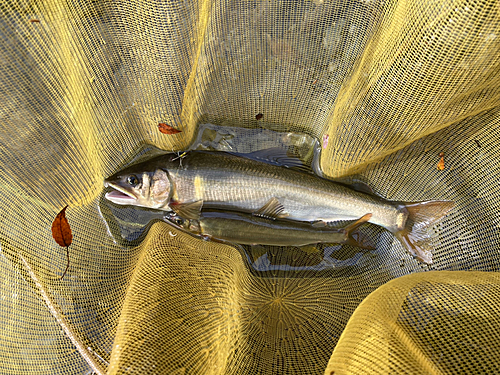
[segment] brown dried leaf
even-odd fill
[[[54,220],[52,224],[52,235],[54,239],[59,245],[63,247],[67,247],[71,245],[72,239],[72,233],[68,221],[65,216],[65,212],[68,206],[65,206],[59,213]]]
[[[182,132],[181,130],[176,129],[169,125],[165,123],[159,123],[158,126],[160,132],[167,135],[176,134]]]
[[[69,252],[68,248],[72,242],[72,234],[70,226],[67,219],[66,220],[65,212],[68,206],[65,206],[58,214],[54,220],[52,224],[52,235],[55,241],[62,247],[66,247],[67,257],[67,266],[61,278],[62,279],[65,275],[69,267]]]

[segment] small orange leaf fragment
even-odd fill
[[[444,153],[442,152],[438,155],[440,156],[440,160],[437,165],[437,169],[441,171],[445,169],[444,158]]]
[[[169,125],[165,123],[159,123],[158,126],[159,131],[164,134],[170,135],[172,134],[176,134],[182,132],[181,130],[176,129]]]
[[[66,247],[67,257],[68,261],[66,269],[63,274],[61,280],[65,275],[69,267],[69,252],[68,248],[72,242],[72,234],[70,226],[67,219],[66,220],[65,212],[68,207],[69,206],[65,206],[58,214],[54,220],[52,224],[52,235],[55,241],[62,247]]]

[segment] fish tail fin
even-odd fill
[[[411,254],[421,261],[428,264],[432,264],[432,253],[431,238],[427,232],[427,228],[441,219],[454,207],[454,202],[448,201],[426,201],[428,202],[402,203],[408,215],[406,220],[405,227],[401,230],[394,233],[394,234],[408,250]]]
[[[347,238],[346,243],[353,246],[358,247],[365,249],[371,250],[375,249],[374,243],[366,236],[357,230],[360,226],[367,222],[371,219],[372,215],[370,212],[352,223],[348,225],[343,229],[347,233]]]

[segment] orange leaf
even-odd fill
[[[444,156],[441,156],[441,158],[437,165],[437,169],[442,171],[443,170],[445,169],[444,158]]]
[[[176,129],[169,125],[165,123],[159,123],[158,126],[160,132],[164,134],[169,134],[167,135],[176,134],[182,132],[181,130]]]

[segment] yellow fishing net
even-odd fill
[[[438,0],[186,1],[23,1],[0,3],[0,374],[233,374],[500,373],[500,281],[499,277],[500,145],[500,9],[498,1]],[[104,200],[103,181],[151,145],[164,150],[184,150],[198,140],[199,147],[251,151],[283,144],[290,149],[302,150],[310,138],[319,141],[319,165],[325,177],[368,183],[376,193],[390,200],[413,201],[439,199],[455,201],[454,211],[433,227],[434,263],[426,266],[411,257],[391,233],[369,224],[363,230],[378,246],[371,252],[343,245],[306,252],[292,248],[242,248],[199,240],[133,208],[118,210]],[[68,274],[59,280],[66,266],[66,250],[53,241],[50,225],[65,205],[73,234]],[[183,131],[172,136],[158,132],[158,123],[165,123]],[[440,153],[444,153],[444,170],[437,169]]]

